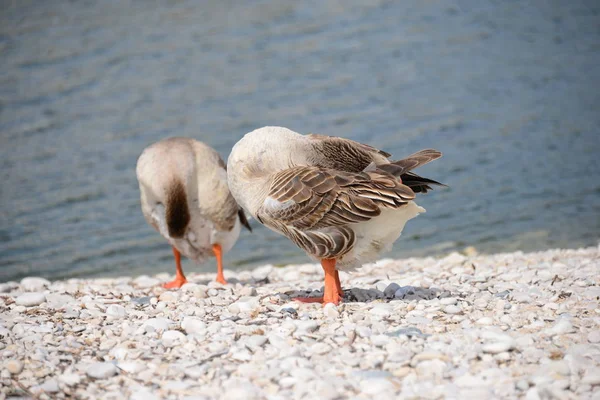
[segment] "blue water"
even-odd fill
[[[418,170],[424,175],[447,183],[451,187],[426,194],[420,201],[427,213],[410,222],[390,256],[438,254],[472,245],[482,252],[596,245],[600,238],[600,3],[594,1],[381,1],[241,2],[51,1],[0,1],[0,282],[36,274],[54,279],[77,276],[131,275],[172,270],[171,252],[162,238],[147,225],[141,214],[134,164],[145,146],[166,136],[190,136],[207,142],[226,158],[232,145],[245,133],[263,125],[282,125],[300,132],[343,136],[382,148],[399,158],[428,146],[444,151],[444,158]],[[280,264],[306,261],[307,257],[287,240],[252,221],[255,233],[243,233],[234,250],[225,257],[226,268],[244,268],[269,262]],[[186,261],[188,271],[214,271],[213,261],[198,267]]]

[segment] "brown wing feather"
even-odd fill
[[[380,214],[380,207],[399,208],[415,197],[414,192],[407,186],[400,183],[398,179],[380,170],[358,173],[352,173],[329,170],[317,167],[295,167],[277,173],[273,180],[268,198],[258,212],[258,218],[276,220],[297,229],[308,230],[321,229],[366,221]]]
[[[415,153],[401,160],[391,162],[390,164],[380,165],[379,168],[395,176],[399,176],[437,159],[441,157],[442,153],[436,150],[430,149],[426,149]]]
[[[341,171],[354,172],[358,172],[362,171],[372,162],[377,158],[381,160],[390,157],[389,153],[377,149],[371,146],[348,139],[315,134],[310,134],[306,136],[314,142],[313,148],[314,152],[318,155],[314,161],[314,165]]]

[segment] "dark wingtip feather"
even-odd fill
[[[252,232],[252,229],[242,208],[241,207],[238,211],[238,215],[239,219],[243,226],[251,232]]]

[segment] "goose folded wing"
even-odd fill
[[[366,221],[379,215],[382,208],[399,208],[415,197],[414,192],[407,186],[401,184],[397,178],[383,171],[376,169],[372,171],[354,173],[328,169],[312,166],[300,166],[281,171],[274,176],[269,193],[256,215],[262,220],[269,220],[301,230],[316,230]]]

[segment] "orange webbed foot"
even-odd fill
[[[218,277],[214,280],[217,282],[223,285],[226,285],[227,283],[227,282],[223,276],[216,276]]]
[[[186,283],[187,283],[187,279],[185,278],[176,277],[173,281],[169,282],[163,284],[162,287],[166,289],[178,289]]]

